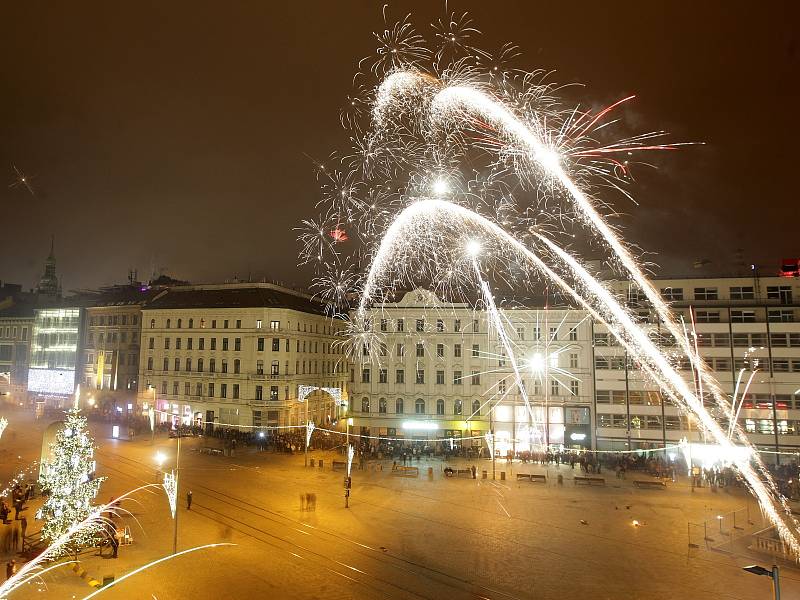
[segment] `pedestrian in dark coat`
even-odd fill
[[[187,503],[187,510],[191,510],[192,500],[192,492],[190,489],[187,493],[186,499]]]
[[[16,572],[16,563],[14,559],[13,559],[7,563],[6,568],[6,576],[7,580],[14,576]]]

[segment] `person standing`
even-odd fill
[[[16,571],[16,563],[14,559],[12,559],[7,563],[6,568],[6,578],[7,580],[11,578],[15,575]]]
[[[190,489],[187,493],[186,499],[187,503],[187,510],[191,510],[192,501],[193,497],[192,492]]]

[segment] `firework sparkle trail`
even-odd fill
[[[506,61],[517,57],[516,47],[506,46],[496,57],[475,47],[479,33],[468,17],[450,17],[434,26],[433,50],[406,19],[376,36],[380,43],[377,59],[361,61],[370,69],[358,75],[359,111],[343,119],[353,133],[353,154],[320,171],[327,175],[323,187],[327,209],[319,221],[307,221],[301,229],[302,260],[320,266],[318,288],[333,310],[347,310],[340,300],[359,297],[349,331],[352,351],[380,363],[381,334],[369,326],[367,311],[404,286],[426,282],[446,298],[464,298],[477,288],[498,338],[510,360],[518,388],[530,410],[516,359],[487,278],[495,279],[514,289],[549,281],[597,320],[601,321],[675,404],[694,416],[721,447],[737,457],[733,439],[753,450],[743,429],[733,421],[728,433],[703,405],[703,390],[713,397],[719,417],[737,413],[684,331],[602,210],[609,209],[594,190],[610,186],[629,198],[630,165],[615,155],[677,148],[681,144],[661,143],[662,131],[608,140],[616,120],[606,121],[619,106],[634,99],[631,95],[595,112],[563,107],[546,72],[513,70]],[[675,342],[697,371],[697,390],[692,390],[665,354],[607,288],[586,270],[569,248],[578,238],[606,249],[608,263],[640,289]],[[763,509],[795,554],[800,554],[793,517],[757,453],[752,452],[754,463],[734,461]],[[324,233],[338,229],[347,224],[350,244],[334,244]],[[476,243],[481,255],[480,269],[474,252],[464,250]],[[364,82],[369,74],[376,78],[372,93]],[[372,118],[366,126],[358,116]]]

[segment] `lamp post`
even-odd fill
[[[176,505],[180,497],[179,490],[179,466],[181,442],[181,433],[179,428],[177,434],[176,470],[175,471],[175,483]],[[176,506],[174,521],[173,551],[174,555],[177,551],[178,527],[178,516],[179,512]]]
[[[751,565],[749,566],[743,567],[743,570],[752,574],[766,576],[772,578],[774,596],[774,600],[780,600],[779,566],[773,565],[772,570],[756,565]]]
[[[155,421],[155,414],[156,406],[157,402],[156,389],[155,385],[150,384],[149,387],[153,394],[153,404],[152,408],[153,412],[153,419],[151,422],[151,445],[155,444],[154,443]]]
[[[161,481],[163,474],[162,466],[167,457],[160,451],[155,454],[155,461],[158,466],[157,479],[156,483],[159,483]]]

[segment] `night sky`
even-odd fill
[[[170,2],[5,2],[0,30],[0,279],[34,286],[54,232],[59,273],[66,291],[124,281],[130,267],[146,280],[153,270],[197,282],[263,277],[303,285],[307,276],[296,268],[295,224],[312,214],[319,195],[312,162],[348,145],[338,118],[359,59],[374,52],[373,30],[382,28],[381,2]],[[737,247],[766,274],[775,271],[781,258],[800,255],[796,155],[800,98],[800,11],[796,2],[526,2],[450,2],[450,10],[469,11],[484,34],[483,47],[492,51],[506,41],[516,42],[525,53],[515,66],[556,70],[553,80],[586,84],[570,91],[570,99],[594,107],[634,93],[639,97],[624,113],[627,133],[666,129],[674,140],[706,143],[652,157],[659,169],[639,169],[633,191],[640,206],[609,198],[624,213],[625,237],[651,253],[665,275],[734,274]],[[420,30],[444,13],[442,2],[392,2],[388,14],[400,17],[412,10]],[[14,183],[13,164],[32,178],[35,197]],[[697,258],[712,261],[702,269],[692,268]]]

